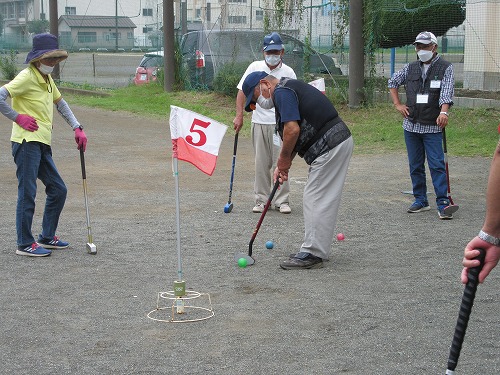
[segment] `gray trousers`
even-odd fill
[[[341,199],[341,195],[346,177],[350,160],[354,145],[352,136],[333,149],[315,159],[309,168],[308,179],[304,189],[303,202],[303,211],[305,227],[304,241],[299,252],[307,252],[326,260],[329,259]]]
[[[282,147],[274,144],[273,139],[275,126],[268,124],[260,124],[252,122],[251,137],[255,155],[255,176],[254,191],[256,204],[262,203],[266,204],[274,184],[272,179],[281,148]],[[274,206],[279,206],[284,203],[289,203],[289,196],[290,186],[288,181],[279,187],[274,197],[273,202]]]

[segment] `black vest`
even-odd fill
[[[446,69],[452,64],[440,58],[429,67],[424,80],[422,78],[421,62],[417,61],[410,63],[407,79],[406,88],[406,93],[407,99],[406,104],[409,109],[409,114],[408,119],[413,123],[419,123],[425,125],[436,125],[436,120],[440,113],[440,107],[439,102],[441,87],[437,88],[430,88],[431,81],[436,80],[442,82]],[[428,95],[428,102],[425,104],[421,103],[417,104],[417,94],[424,94]]]
[[[282,78],[274,90],[283,89],[292,91],[297,99],[301,118],[299,122],[300,132],[297,142],[293,150],[309,164],[325,149],[331,149],[345,140],[350,137],[351,133],[339,116],[337,111],[333,105],[326,96],[312,86],[302,81],[288,78]],[[281,120],[280,112],[280,108],[276,107],[276,130],[283,139],[283,129],[284,125]],[[326,145],[318,143],[328,132],[329,134]],[[305,154],[310,154],[306,160]],[[335,129],[329,132],[334,126]]]

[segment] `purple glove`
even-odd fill
[[[76,128],[74,132],[75,132],[75,140],[78,146],[78,150],[79,150],[83,148],[83,151],[86,151],[87,137],[85,133],[82,129],[78,128]]]
[[[17,124],[26,130],[33,132],[37,130],[39,128],[37,124],[36,119],[28,115],[23,114],[19,114],[16,118],[15,121]]]

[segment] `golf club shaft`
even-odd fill
[[[233,156],[232,161],[232,169],[231,173],[230,182],[229,196],[228,203],[231,203],[234,176],[235,166],[236,157],[238,141],[238,137],[239,133],[235,133],[234,144]]]
[[[93,243],[91,231],[90,220],[87,189],[85,161],[83,148],[81,148],[80,151],[80,157],[82,174],[83,186],[86,215],[87,229],[88,239],[89,243]]]
[[[447,148],[446,133],[445,128],[442,129],[443,143],[444,159],[445,163],[445,167],[447,183],[448,198],[450,201],[451,205],[455,204],[454,203],[451,197],[451,190],[450,183],[449,170],[447,152]]]
[[[248,255],[252,257],[252,251],[253,243],[259,230],[265,216],[267,212],[277,190],[280,184],[279,179],[277,179],[274,185],[270,195],[262,213],[260,217],[257,225],[252,235],[251,239],[249,243],[249,248]]]
[[[471,312],[478,284],[478,276],[484,264],[485,251],[482,249],[477,249],[480,251],[480,255],[475,258],[480,260],[480,265],[469,269],[468,274],[468,280],[464,290],[461,304],[449,355],[448,362],[448,370],[445,374],[452,374],[457,365]]]

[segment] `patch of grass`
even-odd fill
[[[112,111],[126,111],[150,117],[169,119],[170,105],[186,108],[214,119],[228,126],[228,134],[234,134],[232,122],[235,115],[235,98],[212,92],[185,91],[166,93],[161,85],[150,84],[141,86],[130,86],[110,91],[110,97],[84,96],[64,93],[64,97],[71,104],[103,108]],[[338,112],[351,129],[355,143],[355,154],[406,153],[402,127],[402,117],[391,104],[384,103],[365,108],[353,109],[344,106],[337,106]],[[448,155],[463,156],[480,156],[491,157],[498,141],[499,110],[491,109],[453,107],[450,112],[449,124],[447,128],[447,147]],[[251,116],[247,114],[242,132],[243,136],[249,136]]]

